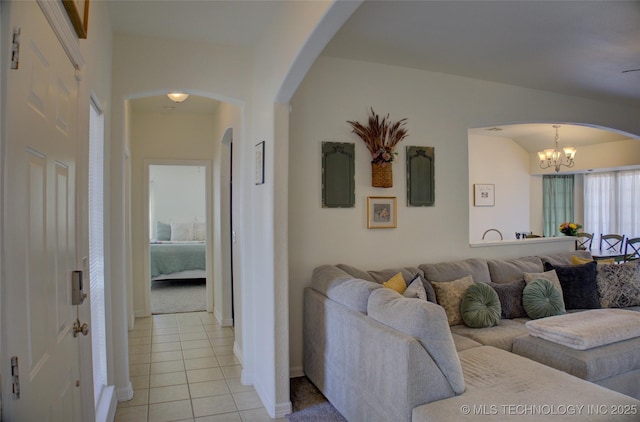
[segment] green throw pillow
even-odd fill
[[[468,326],[472,328],[481,328],[494,326],[498,325],[501,317],[501,306],[498,295],[495,290],[485,283],[475,283],[466,290],[460,306],[463,322]]]
[[[522,301],[525,311],[530,318],[537,319],[557,315],[564,313],[563,299],[558,291],[551,282],[545,279],[536,279],[530,283],[524,288]]]
[[[156,239],[160,241],[170,241],[171,239],[171,225],[169,224],[158,221],[156,225]]]

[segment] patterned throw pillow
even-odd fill
[[[436,293],[437,303],[444,308],[446,313],[448,322],[450,326],[462,324],[463,322],[460,307],[463,297],[469,287],[474,284],[473,277],[470,275],[457,280],[446,282],[438,282],[430,281]]]
[[[627,263],[618,265],[613,264],[609,265],[599,265],[597,269],[596,279],[597,287],[600,298],[600,305],[604,308],[621,308],[633,306],[640,306],[640,269],[637,263]]]

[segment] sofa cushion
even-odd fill
[[[622,308],[634,306],[640,306],[640,269],[637,263],[626,263],[617,265],[613,264],[607,265],[598,265],[596,275],[596,281],[601,307],[606,308]]]
[[[600,308],[596,280],[596,270],[597,264],[595,261],[587,264],[566,266],[560,265],[555,266],[546,262],[545,269],[550,270],[555,269],[562,288],[564,302],[566,310],[575,309],[595,309]]]
[[[538,279],[545,279],[551,282],[558,292],[563,300],[562,304],[563,308],[563,312],[565,312],[564,305],[564,301],[562,287],[558,278],[557,274],[555,270],[546,271],[541,273],[524,273],[525,279],[525,283],[528,284]]]
[[[420,276],[416,276],[404,292],[402,296],[409,298],[416,298],[427,301],[427,296],[422,280]]]
[[[498,325],[501,315],[501,308],[499,299],[496,291],[487,284],[483,283],[473,283],[466,291],[462,299],[460,310],[461,310],[461,315],[465,325],[474,328],[483,328]]]
[[[432,358],[448,381],[456,394],[461,394],[465,388],[460,364],[444,310],[439,306],[430,302],[406,298],[389,289],[378,289],[370,295],[367,310],[370,317],[381,323],[417,338]]]
[[[505,319],[501,319],[497,326],[482,328],[470,328],[463,324],[452,326],[451,329],[452,333],[466,337],[483,345],[496,347],[510,352],[512,348],[513,339],[520,336],[528,334],[528,331],[523,323]]]
[[[362,279],[367,281],[378,282],[366,271],[364,271],[352,266],[344,264],[337,264],[336,267],[337,267],[354,278]]]
[[[432,282],[432,284],[436,293],[437,303],[444,308],[449,325],[455,325],[463,323],[460,307],[463,297],[468,287],[470,287],[474,282],[473,278],[469,275],[457,280],[442,282]]]
[[[363,313],[366,313],[368,298],[372,290],[383,288],[380,284],[370,281],[353,278],[344,271],[336,266],[330,265],[323,265],[314,269],[312,277],[311,288],[337,302]]]
[[[368,272],[371,278],[375,281],[382,284],[398,273],[401,273],[407,286],[417,274],[422,274],[418,268],[414,267],[406,267],[404,268],[394,268],[382,270]]]
[[[611,409],[637,409],[639,401],[632,398],[610,390],[526,358],[489,347],[477,347],[465,350],[459,353],[467,387],[464,394],[446,399],[432,402],[414,408],[412,414],[412,422],[443,421],[540,421],[544,420],[563,421],[637,421],[639,416],[631,411],[626,414],[610,416]],[[587,409],[590,405],[602,409],[607,409],[608,413],[588,414]],[[576,414],[566,410],[571,408]]]
[[[501,305],[501,318],[508,319],[526,317],[527,315],[522,304],[522,298],[523,290],[526,285],[524,280],[521,279],[507,283],[489,283],[487,284],[496,291]]]
[[[527,314],[530,318],[535,319],[558,315],[564,313],[563,299],[551,282],[545,279],[537,279],[530,283],[524,288],[522,298],[523,306]]]
[[[491,260],[487,261],[488,266],[491,277],[491,281],[495,283],[505,283],[519,280],[523,280],[525,271],[531,273],[544,271],[543,264],[539,257],[531,256],[512,260]]]
[[[572,265],[571,258],[572,256],[576,256],[582,258],[588,259],[592,259],[591,253],[586,250],[575,250],[577,251],[566,252],[562,252],[556,253],[552,255],[543,255],[539,257],[544,264],[549,263],[553,265]]]
[[[398,272],[398,273],[383,283],[382,282],[383,287],[391,289],[401,294],[408,288],[407,284],[404,280],[402,273]]]
[[[418,267],[423,271],[425,278],[431,282],[444,282],[459,279],[469,275],[473,276],[474,281],[487,283],[491,281],[491,277],[486,260],[473,258],[464,260],[431,264],[423,264]]]

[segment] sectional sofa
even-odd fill
[[[473,419],[492,420],[568,420],[639,421],[640,414],[640,336],[586,351],[586,355],[574,350],[553,350],[554,344],[538,338],[532,339],[525,324],[530,318],[523,316],[508,318],[520,312],[506,306],[512,315],[503,315],[496,327],[474,328],[452,321],[444,307],[431,301],[407,297],[383,285],[399,273],[408,286],[419,274],[428,297],[431,286],[471,276],[476,283],[496,283],[504,286],[517,284],[528,275],[545,272],[549,267],[564,268],[572,263],[572,256],[589,260],[589,252],[580,252],[506,260],[471,259],[378,271],[365,271],[346,265],[324,265],[314,269],[311,285],[304,292],[304,368],[307,376],[349,421],[445,421]],[[640,311],[637,305],[626,309]]]

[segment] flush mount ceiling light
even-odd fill
[[[172,101],[176,103],[180,103],[186,100],[189,96],[189,94],[177,92],[172,92],[167,94],[168,98]]]
[[[554,125],[555,130],[556,132],[554,141],[555,145],[555,149],[547,149],[537,153],[540,159],[540,168],[545,169],[550,167],[554,167],[556,172],[559,172],[562,165],[570,168],[574,166],[574,158],[576,153],[576,149],[569,146],[562,149],[559,148],[559,142],[558,129],[561,125]]]

